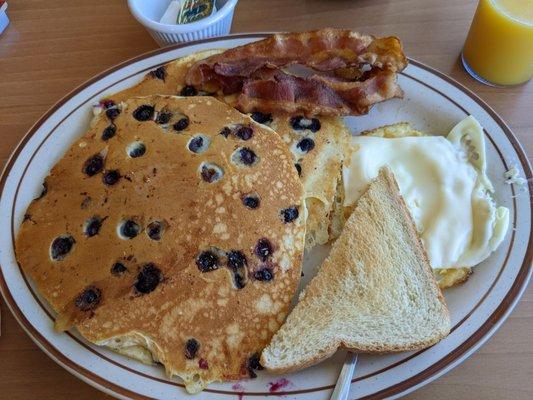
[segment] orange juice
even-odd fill
[[[533,0],[480,0],[463,50],[463,62],[467,70],[477,78],[486,83],[498,85],[514,85],[528,81],[533,75]]]

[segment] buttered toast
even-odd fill
[[[286,321],[262,353],[261,362],[265,368],[280,373],[301,369],[317,363],[330,356],[341,346],[360,352],[382,353],[420,349],[436,343],[448,334],[450,329],[450,317],[443,297],[433,276],[427,256],[391,171],[384,167],[359,200],[357,205],[318,273],[302,294],[299,302]]]

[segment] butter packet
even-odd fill
[[[213,0],[183,0],[182,3],[180,12],[177,23],[182,24],[194,22],[207,17],[216,12],[215,1]]]
[[[216,11],[215,0],[172,0],[169,4],[164,14],[160,19],[160,23],[167,24],[184,24],[194,22],[209,16]]]

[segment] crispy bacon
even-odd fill
[[[306,79],[278,71],[275,75],[268,79],[251,80],[244,83],[242,91],[238,96],[234,96],[230,102],[233,106],[244,112],[251,112],[259,109],[265,112],[273,112],[281,110],[291,113],[303,113],[307,115],[359,115],[367,113],[373,104],[394,97],[399,97],[403,94],[396,82],[396,74],[390,71],[383,71],[363,81],[338,81],[320,76],[316,76]]]
[[[226,94],[238,94],[233,97],[236,107],[246,112],[257,110],[270,110],[298,111],[310,115],[324,114],[331,115],[365,114],[373,104],[403,94],[396,82],[395,73],[405,68],[407,63],[400,41],[396,37],[376,38],[348,30],[325,29],[317,31],[299,33],[277,34],[263,40],[229,50],[198,62],[189,70],[186,79],[188,84],[210,91],[221,90]],[[323,76],[300,77],[288,74],[284,69],[294,64],[304,66],[323,74]]]

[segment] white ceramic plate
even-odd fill
[[[506,318],[518,301],[531,275],[532,244],[531,171],[527,158],[513,134],[497,114],[471,92],[437,71],[413,60],[399,78],[406,97],[375,106],[367,116],[346,118],[352,133],[400,121],[409,121],[419,130],[443,134],[468,114],[474,115],[485,128],[488,160],[488,174],[495,186],[497,203],[509,208],[512,224],[502,245],[488,260],[475,268],[475,272],[466,283],[445,293],[451,314],[453,327],[449,336],[435,346],[419,352],[379,356],[360,356],[349,398],[397,397],[428,383],[460,363],[490,337]],[[91,115],[91,104],[104,96],[133,85],[149,70],[172,59],[203,49],[221,47],[233,47],[264,37],[258,33],[214,39],[157,50],[126,62],[103,73],[84,84],[63,99],[42,117],[24,138],[7,164],[1,179],[0,224],[4,229],[0,238],[1,289],[6,302],[21,325],[35,342],[54,360],[81,379],[117,397],[136,398],[178,399],[186,396],[180,381],[167,379],[161,367],[147,366],[88,343],[75,332],[57,333],[53,330],[53,312],[21,271],[14,257],[14,238],[27,206],[40,192],[42,180],[74,140],[86,131]],[[261,371],[257,379],[236,383],[214,384],[194,399],[230,398],[242,394],[259,398],[282,394],[295,399],[328,399],[345,355],[340,351],[336,356],[312,368],[280,378]],[[303,285],[311,278],[327,250],[322,247],[305,256]],[[530,186],[521,189],[504,183],[504,172],[515,164],[523,177],[529,178]]]

